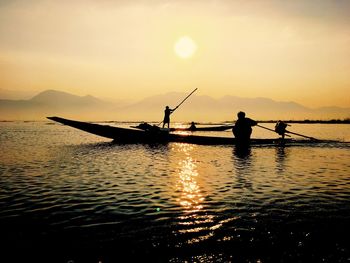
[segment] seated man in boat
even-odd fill
[[[284,122],[279,120],[276,124],[275,127],[275,129],[276,133],[277,133],[282,136],[282,139],[284,139],[286,131],[286,126],[287,128],[288,124]]]
[[[177,109],[177,107],[174,109],[170,109],[169,106],[166,106],[165,110],[164,111],[163,127],[164,129],[166,123],[167,125],[167,127],[170,128],[170,114]]]
[[[194,122],[192,121],[190,126],[189,129],[189,130],[194,131],[192,130],[196,130],[196,126]]]
[[[252,131],[252,126],[258,125],[257,124],[257,122],[249,118],[246,118],[244,112],[241,111],[237,113],[238,119],[232,129],[232,131],[238,143],[242,144],[249,143],[250,138]]]

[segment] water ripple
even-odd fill
[[[350,150],[349,146],[333,144],[324,146],[272,147],[253,147],[247,155],[241,157],[232,147],[198,146],[183,144],[153,145],[131,144],[125,145],[115,144],[73,131],[64,126],[40,127],[40,137],[32,133],[33,127],[8,129],[5,143],[1,144],[2,156],[0,160],[0,229],[8,245],[19,249],[30,249],[35,254],[40,246],[57,253],[59,247],[63,258],[93,257],[97,255],[108,255],[114,259],[121,255],[129,255],[130,260],[140,257],[144,259],[157,258],[160,262],[231,261],[269,262],[274,261],[342,262],[349,257],[348,245],[350,210]],[[22,135],[17,137],[11,134],[14,130]],[[23,143],[19,144],[17,138],[22,138]]]

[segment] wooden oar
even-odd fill
[[[319,140],[313,137],[308,136],[297,133],[291,132],[287,130],[285,130],[285,133],[288,133],[300,136],[306,138],[313,140]],[[271,131],[275,132],[274,130],[260,125],[255,125],[257,126]],[[290,137],[290,135],[286,134],[285,135]]]
[[[272,129],[262,126],[257,124],[256,126],[257,126],[264,129],[271,131],[276,133],[276,131]],[[285,135],[289,137],[290,137],[290,135],[286,134]]]
[[[306,138],[313,140],[319,140],[313,137],[308,136],[297,133],[291,132],[287,130],[284,131],[287,133],[288,133],[300,136]]]

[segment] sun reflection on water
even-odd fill
[[[183,209],[183,213],[178,218],[178,224],[180,228],[178,229],[177,233],[182,235],[184,239],[184,243],[191,244],[200,242],[208,239],[213,236],[213,232],[210,228],[214,222],[214,216],[206,213],[203,206],[204,198],[198,180],[200,175],[197,169],[196,160],[191,156],[194,146],[185,144],[178,144],[177,150],[185,156],[178,163],[179,168],[178,177],[176,183],[176,188],[179,195],[177,202]]]
[[[190,152],[193,148],[193,146],[185,144],[181,144],[183,145],[179,145],[179,150],[185,154],[185,158],[179,161],[180,170],[179,175],[179,179],[177,182],[177,189],[182,193],[178,200],[179,204],[188,212],[195,212],[201,210],[203,207],[202,203],[204,199],[201,193],[197,180],[198,175],[197,166],[194,159],[190,156]]]
[[[181,242],[177,245],[201,243],[216,237],[215,233],[220,231],[223,226],[229,224],[238,219],[237,215],[223,218],[212,213],[212,202],[206,202],[206,198],[212,193],[206,186],[203,176],[205,173],[202,166],[203,164],[198,162],[196,158],[196,146],[185,144],[174,144],[174,150],[180,153],[180,158],[177,163],[178,167],[178,171],[176,174],[176,181],[175,186],[177,195],[176,202],[183,212],[177,217],[177,223],[178,227],[174,234],[177,235],[181,235]],[[225,238],[232,238],[229,236]]]

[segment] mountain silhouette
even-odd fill
[[[2,119],[29,120],[34,120],[43,119],[49,115],[64,115],[73,118],[83,117],[84,119],[93,118],[91,119],[99,118],[103,113],[111,110],[114,106],[114,104],[109,103],[89,95],[85,96],[78,96],[65,92],[54,90],[46,90],[28,100],[0,100],[0,115]]]
[[[192,95],[172,116],[172,120],[187,121],[193,120],[199,122],[212,122],[231,121],[237,118],[236,113],[239,111],[244,111],[252,118],[261,120],[282,119],[294,120],[307,119],[321,119],[348,118],[350,115],[350,108],[331,107],[315,109],[309,108],[294,102],[281,102],[266,98],[245,98],[234,96],[225,96],[219,99],[215,99],[209,96],[201,95]],[[184,93],[172,92],[166,94],[158,95],[146,98],[141,101],[119,110],[119,114],[134,119],[140,116],[140,112],[151,119],[162,121],[164,107],[167,105],[173,109],[187,95]]]
[[[83,97],[70,94],[65,92],[53,90],[46,90],[33,97],[30,101],[30,102],[35,103],[37,103],[49,105],[54,105],[58,106],[62,105],[67,106],[67,105],[79,107],[85,106],[98,105],[100,106],[106,103],[90,95],[84,96]]]
[[[171,108],[175,107],[189,94],[178,92],[172,92],[151,96],[132,104],[126,104],[121,101],[113,103],[99,99],[90,95],[84,96],[78,96],[65,92],[54,90],[47,90],[40,93],[28,100],[0,100],[0,119],[5,120],[43,120],[47,116],[55,115],[84,120],[107,120],[130,121],[162,121],[165,106],[167,105]],[[314,109],[309,108],[294,102],[283,102],[261,97],[255,98],[245,98],[234,96],[227,96],[217,99],[204,95],[193,94],[190,98],[177,109],[171,116],[172,121],[220,122],[235,120],[237,111],[245,111],[249,117],[259,120],[273,120],[282,119],[286,120],[317,119],[321,120],[350,118],[350,108],[330,107],[325,107]]]

